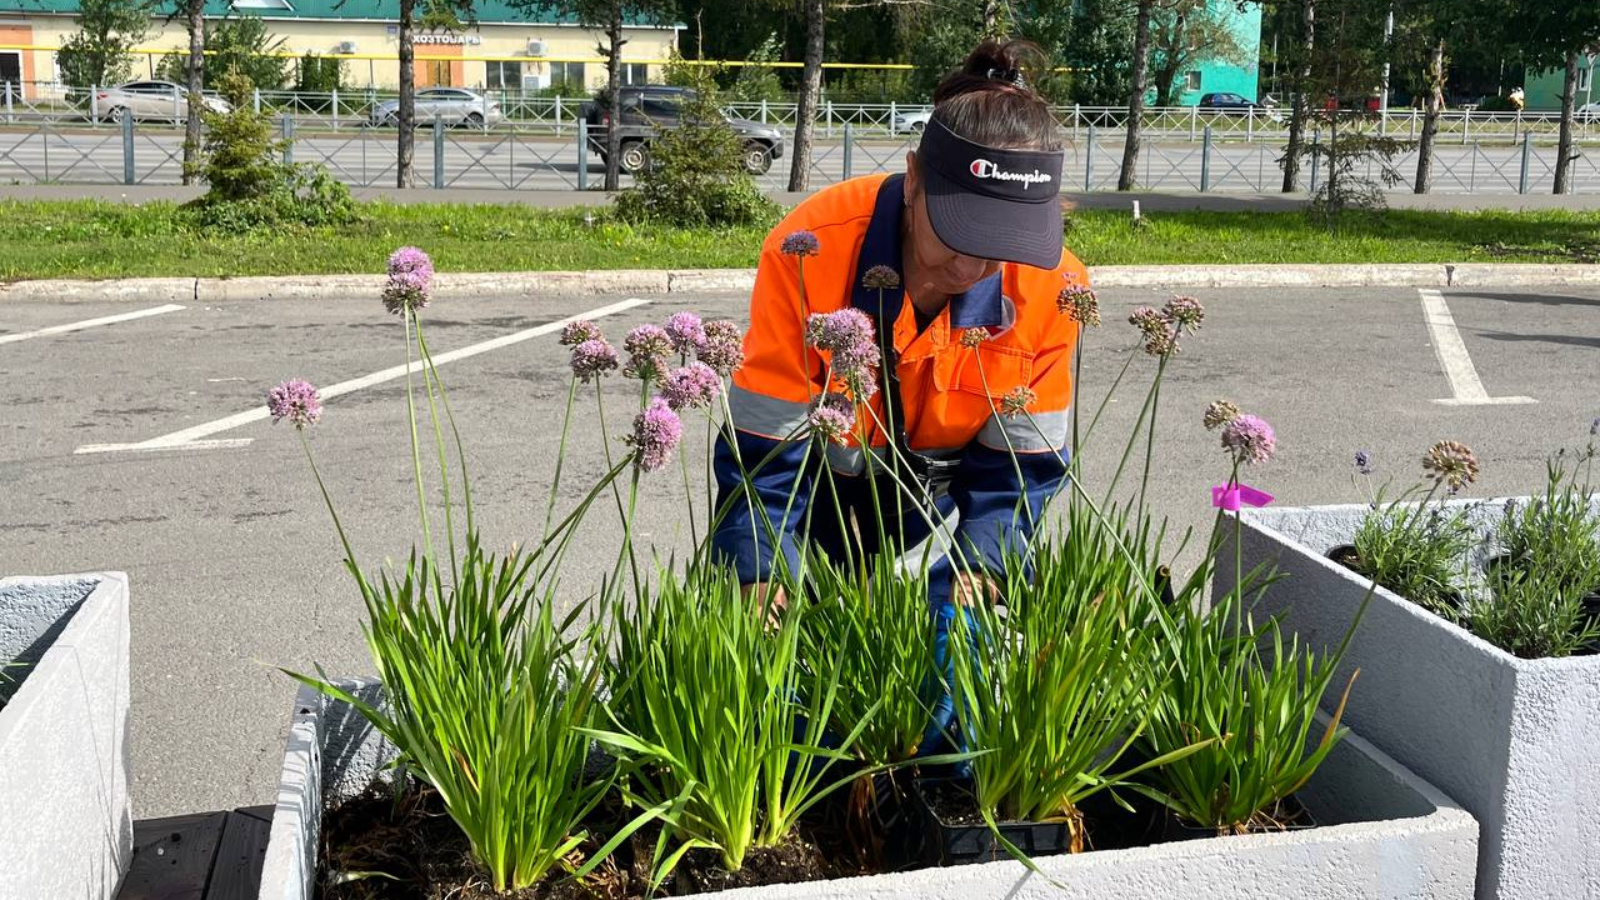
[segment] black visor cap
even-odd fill
[[[1059,198],[1064,152],[990,148],[959,137],[935,119],[930,121],[923,133],[917,155],[929,218],[939,239],[951,249],[968,256],[1054,269],[1063,255],[1063,225]]]

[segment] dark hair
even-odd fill
[[[1037,70],[1045,55],[1036,44],[1022,40],[998,41],[990,39],[974,48],[959,68],[948,74],[934,90],[932,119],[968,141],[995,148],[1057,151],[1062,148],[1058,125],[1046,101],[1029,85],[1028,73]]]

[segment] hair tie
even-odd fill
[[[1021,70],[1014,68],[1009,69],[989,68],[986,73],[987,78],[1010,83],[1011,85],[1020,89],[1026,89],[1027,85]]]

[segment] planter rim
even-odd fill
[[[1564,657],[1522,658],[1474,634],[1466,628],[1446,620],[1413,602],[1335,562],[1298,539],[1278,530],[1277,521],[1299,514],[1322,511],[1363,513],[1371,508],[1368,503],[1296,506],[1242,511],[1241,521],[1247,527],[1269,534],[1271,538],[1313,559],[1315,564],[1365,586],[1372,586],[1376,595],[1404,607],[1405,611],[1429,628],[1442,631],[1490,655],[1498,664],[1517,670],[1584,670],[1600,666],[1600,654],[1578,655]],[[1484,499],[1460,499],[1444,501],[1446,506],[1470,506],[1503,504],[1509,500],[1525,501],[1528,496]],[[1418,505],[1409,501],[1401,506]]]
[[[25,725],[23,719],[34,707],[36,693],[45,689],[50,682],[48,675],[54,669],[76,665],[76,648],[92,638],[97,618],[116,611],[112,603],[118,595],[127,596],[129,580],[125,572],[105,571],[45,576],[9,576],[0,578],[0,590],[16,585],[80,584],[90,588],[67,614],[67,621],[59,634],[37,661],[25,669],[15,691],[0,710],[0,743],[4,742]]]

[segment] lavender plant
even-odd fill
[[[1455,441],[1437,442],[1423,459],[1423,470],[1433,484],[1406,490],[1392,501],[1385,498],[1385,488],[1379,488],[1353,538],[1354,556],[1350,563],[1354,569],[1384,587],[1450,621],[1459,620],[1465,587],[1466,555],[1476,538],[1463,510],[1451,511],[1443,501],[1477,480],[1480,465],[1470,448]],[[1365,479],[1373,471],[1370,456],[1363,452],[1356,457],[1357,473]]]

